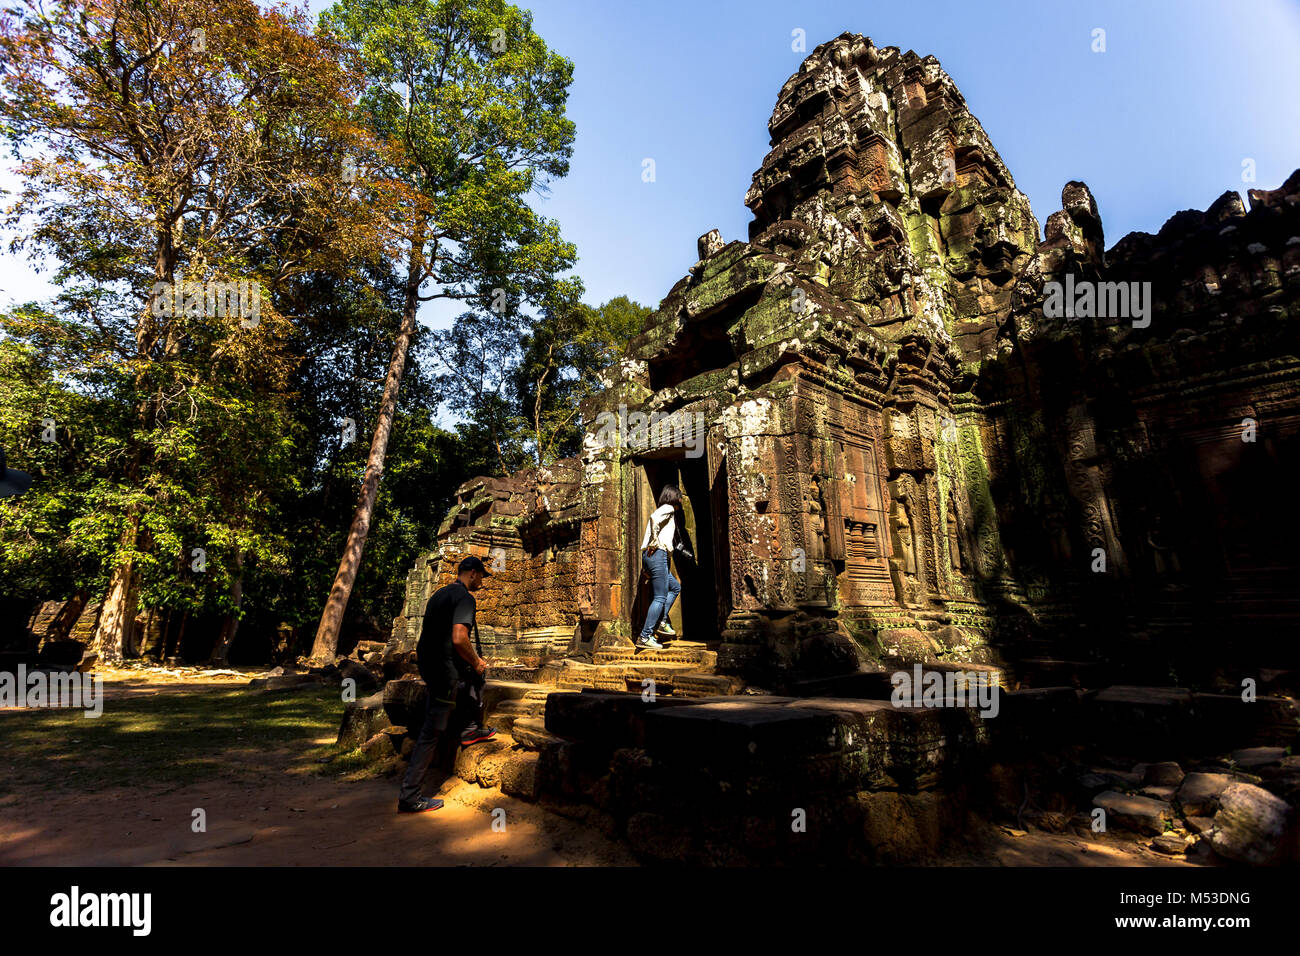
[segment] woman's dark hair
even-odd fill
[[[681,497],[679,490],[676,486],[670,484],[665,486],[658,495],[658,506],[669,505],[677,506],[680,503]]]

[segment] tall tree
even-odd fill
[[[360,89],[334,49],[312,34],[304,13],[263,12],[250,0],[58,0],[49,4],[31,1],[0,14],[0,53],[8,67],[1,81],[3,129],[28,172],[23,191],[9,211],[11,226],[36,223],[24,245],[58,260],[63,310],[98,333],[93,358],[131,410],[131,422],[115,451],[118,483],[105,491],[96,529],[112,539],[109,577],[97,641],[105,658],[114,659],[129,645],[142,578],[161,517],[176,510],[167,490],[188,488],[180,478],[189,451],[164,439],[179,428],[179,408],[218,407],[224,399],[221,374],[276,352],[287,330],[264,298],[292,275],[338,263],[379,240],[372,206],[347,185],[343,157],[365,154],[370,146],[345,113]],[[237,315],[184,283],[243,280]],[[237,566],[243,545],[232,542]]]
[[[408,353],[416,333],[419,302],[440,298],[473,300],[488,308],[503,302],[540,301],[556,275],[571,266],[576,255],[555,224],[536,214],[527,202],[528,193],[567,173],[575,127],[564,115],[573,64],[552,52],[532,29],[532,15],[499,0],[345,0],[324,13],[321,23],[353,50],[368,83],[359,108],[361,121],[391,149],[384,167],[366,173],[401,183],[407,189],[400,210],[406,277],[400,326],[393,346],[358,501],[339,566],[310,651],[314,660],[331,660],[368,537]]]

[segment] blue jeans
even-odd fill
[[[653,596],[640,637],[648,639],[661,621],[667,620],[670,611],[681,589],[679,581],[669,573],[668,554],[664,549],[659,549],[652,553],[647,550],[642,552],[643,564],[650,574]]]

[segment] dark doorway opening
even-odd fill
[[[638,523],[635,542],[636,547],[635,573],[639,576],[641,568],[640,546],[647,522],[665,485],[676,484],[682,495],[680,540],[695,559],[687,559],[676,552],[670,558],[670,570],[681,583],[681,593],[669,616],[670,623],[682,640],[718,642],[720,612],[716,577],[719,554],[718,528],[714,515],[713,491],[710,487],[706,456],[691,458],[676,457],[643,460],[637,498]],[[633,610],[633,634],[639,633],[652,597],[650,585],[639,587]]]

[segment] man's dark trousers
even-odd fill
[[[420,797],[424,778],[435,756],[438,745],[448,727],[458,688],[433,690],[432,686],[426,699],[426,713],[420,732],[410,758],[410,762],[400,790],[399,801],[405,804],[412,803]]]
[[[453,710],[460,709],[468,720],[466,727],[478,725],[481,718],[482,679],[473,682],[459,681],[452,691],[431,691],[426,698],[426,712],[399,795],[399,802],[411,803],[420,797],[424,778],[436,755],[437,749],[450,724]]]

